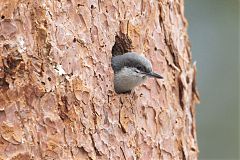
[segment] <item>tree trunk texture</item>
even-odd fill
[[[187,27],[187,22],[184,16],[184,0],[60,0],[0,0],[0,135],[0,159],[22,160],[35,159],[60,159],[65,160],[77,159],[82,160],[86,159],[101,160],[110,159],[171,160],[183,159],[192,160],[197,159],[198,153],[195,119],[195,106],[198,101],[198,94],[195,86],[196,68],[192,61],[188,36],[186,31]],[[111,65],[111,57],[128,51],[142,53],[151,60],[154,70],[164,76],[164,80],[149,79],[129,94],[118,94],[114,93],[113,80],[114,75]]]

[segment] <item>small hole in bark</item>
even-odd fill
[[[52,78],[48,77],[48,80],[51,81],[51,79]]]
[[[157,47],[154,47],[154,50],[157,51]]]
[[[91,9],[94,9],[94,7],[95,6],[91,5]]]
[[[113,47],[112,48],[112,56],[114,56],[121,55],[125,53],[130,52],[133,47],[132,48],[132,43],[131,39],[128,37],[129,36],[125,34],[120,32],[119,34],[115,36],[115,43]]]
[[[73,40],[74,44],[77,40],[75,37]]]
[[[190,80],[188,75],[186,78],[187,85],[188,83],[189,85]]]
[[[1,19],[5,19],[5,16],[3,15],[2,14]]]
[[[44,85],[45,85],[45,82],[40,82]]]

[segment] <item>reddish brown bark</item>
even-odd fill
[[[187,24],[184,14],[184,5],[182,0],[138,1],[120,0],[92,1],[64,0],[40,1],[0,0],[0,118],[0,159],[137,159],[197,159],[198,149],[196,139],[195,114],[195,104],[198,100],[195,84],[196,69],[192,62],[189,42],[186,30]],[[130,94],[117,95],[113,89],[113,72],[111,66],[112,49],[114,54],[117,50],[111,47],[118,45],[117,51],[124,52],[131,50],[137,52],[142,53],[152,61],[154,70],[164,75],[164,81],[150,79]]]

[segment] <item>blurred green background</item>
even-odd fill
[[[229,160],[236,160],[240,159],[239,157],[239,111],[238,106],[239,92],[239,68],[238,64],[239,58],[239,38],[238,40],[239,32],[239,0],[185,0],[185,15],[189,23],[188,31],[192,47],[192,53],[194,61],[197,61],[197,83],[201,98],[201,102],[197,107],[197,129],[198,143],[200,151],[200,160],[220,159]]]

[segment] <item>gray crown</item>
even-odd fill
[[[133,52],[129,52],[122,55],[119,55],[112,58],[112,67],[114,71],[115,72],[116,72],[120,71],[123,67],[136,68],[141,71],[148,73],[152,72],[152,66],[150,61],[143,56]]]

